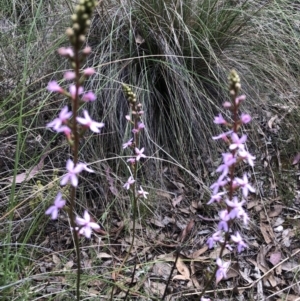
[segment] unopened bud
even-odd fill
[[[68,37],[72,37],[74,34],[74,30],[71,28],[67,28],[66,33]]]
[[[79,24],[78,23],[74,23],[72,27],[74,31],[78,31],[80,28]]]
[[[79,37],[79,41],[83,43],[84,42],[85,42],[86,37],[84,35],[80,35]]]

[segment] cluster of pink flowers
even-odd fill
[[[133,137],[123,144],[123,149],[130,148],[134,156],[130,157],[127,161],[131,166],[130,170],[134,173],[137,167],[136,165],[142,158],[146,158],[146,155],[144,153],[145,150],[143,146],[140,150],[137,146],[136,148],[137,141],[139,141],[138,137],[140,133],[145,127],[144,123],[141,120],[141,116],[145,113],[142,109],[142,105],[136,101],[136,96],[131,90],[129,86],[123,85],[124,92],[128,98],[129,105],[131,109],[132,117],[133,115],[133,121],[130,115],[125,116],[126,120],[133,126],[132,133]],[[123,186],[127,190],[131,189],[131,185],[135,183],[135,178],[131,175]],[[141,186],[139,191],[138,189],[137,197],[143,196],[146,200],[148,192],[144,191]]]
[[[70,145],[73,146],[75,131],[79,138],[82,137],[83,133],[88,129],[95,133],[100,133],[100,129],[104,127],[104,123],[93,121],[87,110],[83,110],[83,117],[76,116],[77,112],[69,111],[68,106],[65,106],[60,112],[57,118],[56,118],[45,126],[51,129],[58,133],[64,133]],[[81,85],[71,84],[68,92],[55,81],[50,81],[47,88],[51,92],[55,92],[64,95],[70,99],[73,107],[74,106],[73,102],[78,98],[79,103],[91,102],[96,100],[96,95],[91,91],[85,92],[83,87]],[[69,183],[76,188],[78,185],[78,176],[82,171],[93,172],[85,163],[79,162],[75,163],[69,158],[66,165],[67,173],[62,178],[60,184],[63,186]],[[79,227],[76,229],[78,233],[88,238],[91,238],[92,229],[98,229],[101,227],[93,222],[88,212],[84,211],[84,218],[76,217],[76,223]],[[51,215],[51,219],[57,219],[60,208],[61,209],[65,206],[66,201],[62,199],[62,194],[59,192],[56,197],[53,204],[46,212],[47,215]],[[72,48],[60,48],[57,52],[61,55],[67,57],[72,60],[74,56],[74,52]],[[81,78],[83,79],[94,74],[95,70],[92,68],[87,68],[81,72]],[[64,75],[65,80],[72,80],[76,77],[75,72],[71,71],[67,71]],[[91,51],[90,47],[86,47],[82,52],[86,55]],[[76,122],[74,122],[74,114]]]
[[[247,225],[249,218],[243,207],[246,202],[249,192],[253,192],[256,190],[250,185],[246,172],[242,178],[234,176],[235,168],[240,162],[244,162],[253,167],[255,157],[250,154],[245,147],[245,143],[247,139],[246,135],[239,136],[238,133],[240,126],[246,124],[251,121],[251,116],[247,114],[238,115],[238,110],[241,102],[246,99],[244,95],[233,98],[233,104],[226,102],[224,104],[224,108],[228,109],[232,112],[233,122],[231,123],[220,114],[213,119],[215,124],[226,126],[228,130],[213,138],[214,140],[218,139],[222,139],[228,144],[229,148],[228,152],[222,154],[223,162],[216,170],[220,175],[216,182],[211,185],[212,195],[208,204],[218,203],[222,209],[219,212],[219,221],[217,230],[207,241],[209,248],[213,248],[217,243],[226,247],[231,251],[235,245],[239,254],[247,247],[239,232],[233,233],[232,228],[233,220],[240,219],[244,225]],[[226,272],[231,262],[223,262],[221,258],[217,258],[216,283],[226,277]]]

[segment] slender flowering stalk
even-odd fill
[[[72,17],[72,28],[67,28],[67,33],[72,47],[63,47],[58,49],[58,53],[70,61],[72,69],[64,74],[64,79],[72,82],[67,90],[63,88],[55,81],[50,81],[47,87],[49,91],[65,95],[70,101],[71,112],[66,105],[59,114],[59,116],[51,122],[47,124],[47,127],[52,129],[58,133],[64,133],[71,148],[73,160],[68,159],[66,166],[67,172],[62,178],[60,183],[62,186],[71,183],[69,200],[70,204],[67,212],[69,216],[76,250],[77,264],[76,301],[80,301],[80,253],[78,236],[82,235],[90,239],[93,230],[99,230],[100,226],[93,221],[87,210],[84,211],[84,217],[82,218],[74,215],[76,190],[79,180],[79,175],[82,171],[93,172],[86,164],[78,161],[79,145],[79,141],[88,129],[95,133],[99,133],[105,123],[93,121],[87,110],[83,111],[84,118],[78,116],[80,104],[97,100],[95,94],[91,91],[85,91],[83,86],[85,79],[95,73],[94,68],[88,68],[82,71],[82,65],[92,49],[88,46],[83,48],[85,40],[85,36],[90,24],[93,11],[97,3],[95,0],[80,0],[80,4],[76,6],[75,13]],[[66,201],[62,199],[62,194],[59,192],[52,206],[47,209],[46,214],[51,215],[52,219],[57,219],[59,210],[65,207]]]
[[[220,114],[214,118],[214,123],[227,128],[226,130],[213,138],[214,140],[221,139],[228,145],[228,151],[222,154],[223,160],[222,164],[215,170],[220,174],[216,182],[211,185],[212,194],[209,205],[214,203],[220,207],[219,216],[220,220],[218,224],[217,231],[208,238],[207,243],[209,248],[213,248],[218,243],[221,247],[219,255],[216,261],[216,266],[212,275],[200,295],[200,300],[205,292],[215,278],[217,284],[226,277],[230,262],[221,260],[225,247],[232,251],[236,248],[238,254],[248,247],[239,232],[232,233],[232,225],[235,220],[239,220],[246,226],[249,220],[248,213],[243,209],[249,194],[255,192],[254,187],[250,184],[246,173],[243,174],[242,178],[235,176],[237,167],[244,162],[253,167],[255,157],[250,154],[246,149],[247,135],[239,133],[241,126],[251,121],[251,116],[245,113],[239,114],[240,106],[246,99],[245,95],[239,95],[241,86],[238,74],[234,70],[230,72],[229,81],[229,91],[231,98],[231,102],[227,101],[223,104],[224,108],[230,111],[232,120],[224,117]]]
[[[126,142],[122,146],[122,148],[130,151],[130,158],[126,161],[129,163],[129,167],[131,174],[127,181],[123,186],[126,190],[130,191],[132,199],[132,213],[133,217],[132,234],[132,240],[128,251],[120,267],[116,273],[117,275],[127,260],[132,250],[134,244],[136,223],[137,203],[138,199],[142,197],[145,199],[147,199],[148,192],[144,191],[142,187],[137,191],[136,185],[137,181],[137,175],[139,162],[146,157],[145,153],[145,147],[139,148],[140,134],[144,130],[145,126],[142,121],[142,117],[144,113],[142,109],[142,105],[137,101],[136,96],[132,91],[130,87],[124,84],[123,85],[123,91],[128,101],[130,109],[130,114],[126,115],[125,118],[131,127],[131,138]],[[110,300],[113,300],[113,294],[112,292]]]

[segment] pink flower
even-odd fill
[[[51,92],[53,92],[64,93],[64,89],[60,87],[58,83],[55,81],[50,81],[48,84],[47,89]]]
[[[255,192],[255,189],[249,184],[248,179],[246,174],[244,174],[243,177],[243,179],[237,178],[235,179],[236,183],[238,183],[242,189],[243,193],[243,196],[246,198],[248,195],[249,191],[251,192]]]
[[[222,140],[227,141],[228,141],[228,137],[226,137],[232,133],[232,130],[229,131],[225,132],[218,135],[219,136],[214,136],[212,137],[214,141],[215,140],[222,139]]]
[[[242,136],[240,139],[236,133],[232,133],[231,137],[233,143],[231,143],[230,147],[229,145],[230,150],[240,149],[243,150],[244,148],[244,144],[247,139],[247,136],[246,135],[242,135]]]
[[[76,75],[75,76],[75,72],[71,71],[68,71],[64,73],[64,78],[67,80],[73,80],[74,79]]]
[[[132,164],[136,162],[136,158],[130,158],[126,161]]]
[[[144,150],[144,146],[143,148],[139,150],[138,148],[135,148],[135,152],[137,156],[136,157],[136,161],[139,161],[141,157],[142,158],[146,158],[146,155],[143,154]]]
[[[235,103],[238,105],[247,98],[246,97],[245,95],[241,95],[237,97],[236,96]]]
[[[243,124],[247,124],[248,123],[251,121],[251,116],[248,114],[246,114],[242,113],[240,119]]]
[[[130,176],[126,183],[123,185],[124,188],[128,190],[130,187],[135,181],[133,177],[131,176]]]
[[[71,129],[67,126],[64,125],[60,127],[57,131],[58,132],[63,132],[69,141],[71,138],[71,133],[72,133]]]
[[[218,266],[218,269],[216,273],[216,283],[219,283],[223,278],[225,279],[227,278],[227,274],[226,274],[230,264],[230,262],[224,262],[224,264],[220,258],[217,258],[216,262]]]
[[[223,103],[223,107],[225,108],[229,108],[233,105],[229,102],[227,101]]]
[[[93,172],[93,170],[88,168],[86,164],[82,163],[77,163],[76,167],[75,165],[74,167],[74,162],[70,159],[68,159],[67,163],[66,168],[68,171],[69,172],[62,177],[60,184],[63,186],[70,182],[73,187],[77,187],[78,183],[78,179],[77,175],[83,170],[85,170],[89,172]]]
[[[222,114],[220,114],[214,118],[214,123],[217,124],[223,124],[223,125],[227,124],[227,121],[223,118]]]
[[[224,153],[222,154],[223,158],[223,164],[218,167],[216,171],[218,172],[222,172],[221,176],[219,177],[223,179],[227,174],[228,174],[230,166],[232,166],[235,162],[236,164],[236,159],[233,155],[232,153]]]
[[[46,215],[50,215],[51,213],[51,217],[54,221],[54,219],[57,219],[58,215],[59,209],[61,209],[65,206],[66,202],[66,201],[62,199],[62,194],[59,192],[56,197],[54,201],[54,205],[50,206],[45,213]]]
[[[69,90],[69,91],[72,98],[73,99],[75,99],[76,96],[76,87],[74,84],[70,85]],[[83,87],[79,86],[78,90],[78,94],[77,95],[81,95],[84,91]]]
[[[131,138],[131,139],[122,145],[123,149],[124,149],[132,145],[133,141],[133,138]]]
[[[83,70],[83,74],[87,76],[91,76],[92,75],[96,73],[94,72],[96,72],[94,68],[90,67],[88,68],[87,68]]]
[[[255,159],[255,157],[253,156],[248,152],[244,149],[240,149],[238,153],[238,154],[241,158],[242,159],[244,160],[242,161],[246,161],[249,165],[253,167],[254,165],[253,159],[254,161]]]
[[[68,106],[65,106],[61,111],[59,114],[58,118],[55,119],[51,122],[46,125],[46,127],[51,128],[52,128],[56,131],[58,131],[61,126],[66,123],[68,119],[72,116],[72,112],[69,112],[68,110]]]
[[[231,235],[231,240],[237,244],[237,247],[238,253],[242,252],[244,249],[248,247],[246,243],[242,240],[242,238],[239,233],[238,231],[236,234],[237,235]]]
[[[68,47],[66,48],[67,47],[62,47],[57,50],[60,55],[62,56],[71,57],[71,59],[74,55],[74,53],[72,49]]]
[[[86,55],[90,54],[92,50],[90,46],[86,46],[83,50],[83,53]]]
[[[144,191],[142,187],[140,185],[140,190],[138,192],[139,195],[143,196],[143,198],[147,199],[147,194],[150,194],[148,192]]]
[[[96,100],[96,95],[91,91],[90,91],[86,93],[82,96],[82,100],[85,102],[92,102]]]
[[[76,221],[77,225],[81,226],[78,233],[85,236],[87,238],[91,238],[92,230],[93,229],[100,229],[100,226],[96,223],[90,220],[92,219],[87,211],[84,211],[84,218],[76,217]]]
[[[87,127],[92,131],[96,133],[98,133],[101,131],[98,129],[104,127],[104,123],[101,123],[93,121],[89,115],[88,111],[86,110],[83,111],[84,117],[85,118],[79,117],[77,117],[76,120],[81,124]]]

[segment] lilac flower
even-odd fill
[[[145,128],[145,127],[144,123],[140,122],[138,124],[138,128],[137,129],[133,129],[132,132],[134,133],[138,133],[140,130]]]
[[[56,131],[58,131],[61,126],[66,123],[68,119],[72,116],[72,112],[69,112],[68,110],[68,106],[65,106],[61,111],[59,114],[58,118],[55,119],[46,125],[46,127],[51,128],[52,128]]]
[[[248,114],[242,113],[240,119],[243,124],[246,124],[250,122],[251,120],[251,116]]]
[[[131,138],[131,139],[127,141],[127,142],[122,145],[123,149],[124,149],[132,145],[133,141],[133,138]]]
[[[220,219],[221,219],[218,225],[218,230],[222,230],[226,232],[228,232],[229,228],[228,227],[228,221],[230,220],[230,216],[228,212],[229,211],[225,209],[225,210],[220,211],[219,214]]]
[[[207,242],[208,246],[210,249],[214,246],[216,242],[223,242],[223,240],[222,236],[221,231],[216,231],[218,232],[215,232],[212,236],[208,238]]]
[[[201,297],[201,300],[199,301],[211,301],[211,299],[207,298]]]
[[[92,230],[93,229],[100,229],[100,226],[96,223],[90,220],[92,219],[87,211],[84,211],[84,218],[76,217],[76,221],[77,225],[82,226],[79,230],[79,234],[83,235],[87,238],[91,238]]]
[[[53,205],[47,209],[48,210],[44,213],[47,215],[50,215],[51,213],[51,219],[57,219],[58,215],[59,209],[61,209],[65,206],[66,202],[66,201],[62,199],[62,194],[59,192],[56,197],[54,201],[54,205]]]
[[[82,100],[85,102],[92,102],[96,100],[96,95],[91,91],[90,91],[86,93],[82,96]]]
[[[138,190],[138,194],[142,196],[143,196],[143,198],[147,199],[147,194],[150,194],[148,192],[144,191],[142,187],[140,185],[140,190]]]
[[[227,277],[227,275],[226,274],[230,264],[230,262],[224,262],[224,264],[220,258],[217,258],[216,262],[218,266],[218,269],[216,273],[216,283],[219,283],[223,278],[226,279]]]
[[[225,180],[221,177],[219,177],[219,179],[209,187],[213,190],[213,193],[214,195],[218,193],[220,187],[222,187],[226,185],[227,184],[227,180]]]
[[[56,81],[50,81],[48,84],[47,89],[51,92],[55,92],[64,93],[64,89],[61,87],[59,85]]]
[[[236,133],[232,133],[231,138],[233,143],[229,146],[230,150],[233,150],[238,149],[243,150],[244,148],[244,144],[247,139],[247,136],[246,135],[242,135],[242,136],[240,139]]]
[[[93,170],[88,168],[86,164],[82,163],[77,163],[76,167],[75,165],[74,167],[74,162],[70,159],[68,159],[67,163],[66,168],[68,171],[69,172],[62,177],[60,184],[63,186],[70,182],[73,187],[77,187],[78,183],[78,179],[77,175],[83,170],[85,170],[89,172],[93,172]]]
[[[72,98],[73,99],[75,99],[76,95],[76,87],[73,83],[71,86],[70,84],[69,91]],[[78,95],[82,94],[84,92],[83,87],[79,86],[78,91]]]
[[[142,158],[146,158],[146,155],[143,154],[144,150],[144,146],[143,148],[139,150],[138,148],[135,148],[135,152],[137,156],[136,157],[136,161],[139,161],[141,157]]]
[[[227,124],[227,122],[223,117],[221,113],[217,116],[215,116],[214,121],[215,124],[223,124],[223,125]]]
[[[237,196],[233,197],[232,201],[231,201],[228,199],[225,200],[226,203],[231,209],[229,213],[230,219],[240,218],[240,217],[244,216],[245,212],[242,206],[245,202],[245,200],[242,200],[240,203],[237,197],[235,197]]]
[[[240,149],[238,155],[252,167],[254,166],[254,164],[253,160],[255,160],[255,157],[250,154],[250,153],[243,149]]]
[[[130,187],[135,181],[133,177],[131,176],[130,176],[126,183],[123,185],[124,188],[128,190]]]
[[[240,232],[236,232],[236,235],[231,235],[231,240],[237,244],[237,247],[238,253],[242,252],[244,249],[248,247],[246,243],[242,240],[242,238],[239,233]]]
[[[246,173],[245,175],[244,173],[243,178],[244,179],[238,178],[235,179],[236,183],[238,183],[242,189],[243,193],[243,195],[246,199],[248,196],[249,191],[251,192],[255,192],[255,189],[249,184],[248,179]]]
[[[210,200],[207,204],[209,205],[215,202],[219,203],[221,200],[223,195],[227,193],[225,192],[219,192],[219,193],[212,195]]]
[[[86,110],[84,110],[83,113],[85,118],[79,117],[76,118],[77,121],[81,124],[85,126],[90,128],[90,130],[96,133],[98,133],[101,131],[98,129],[104,127],[104,123],[101,123],[93,121],[89,115],[88,111]]]

